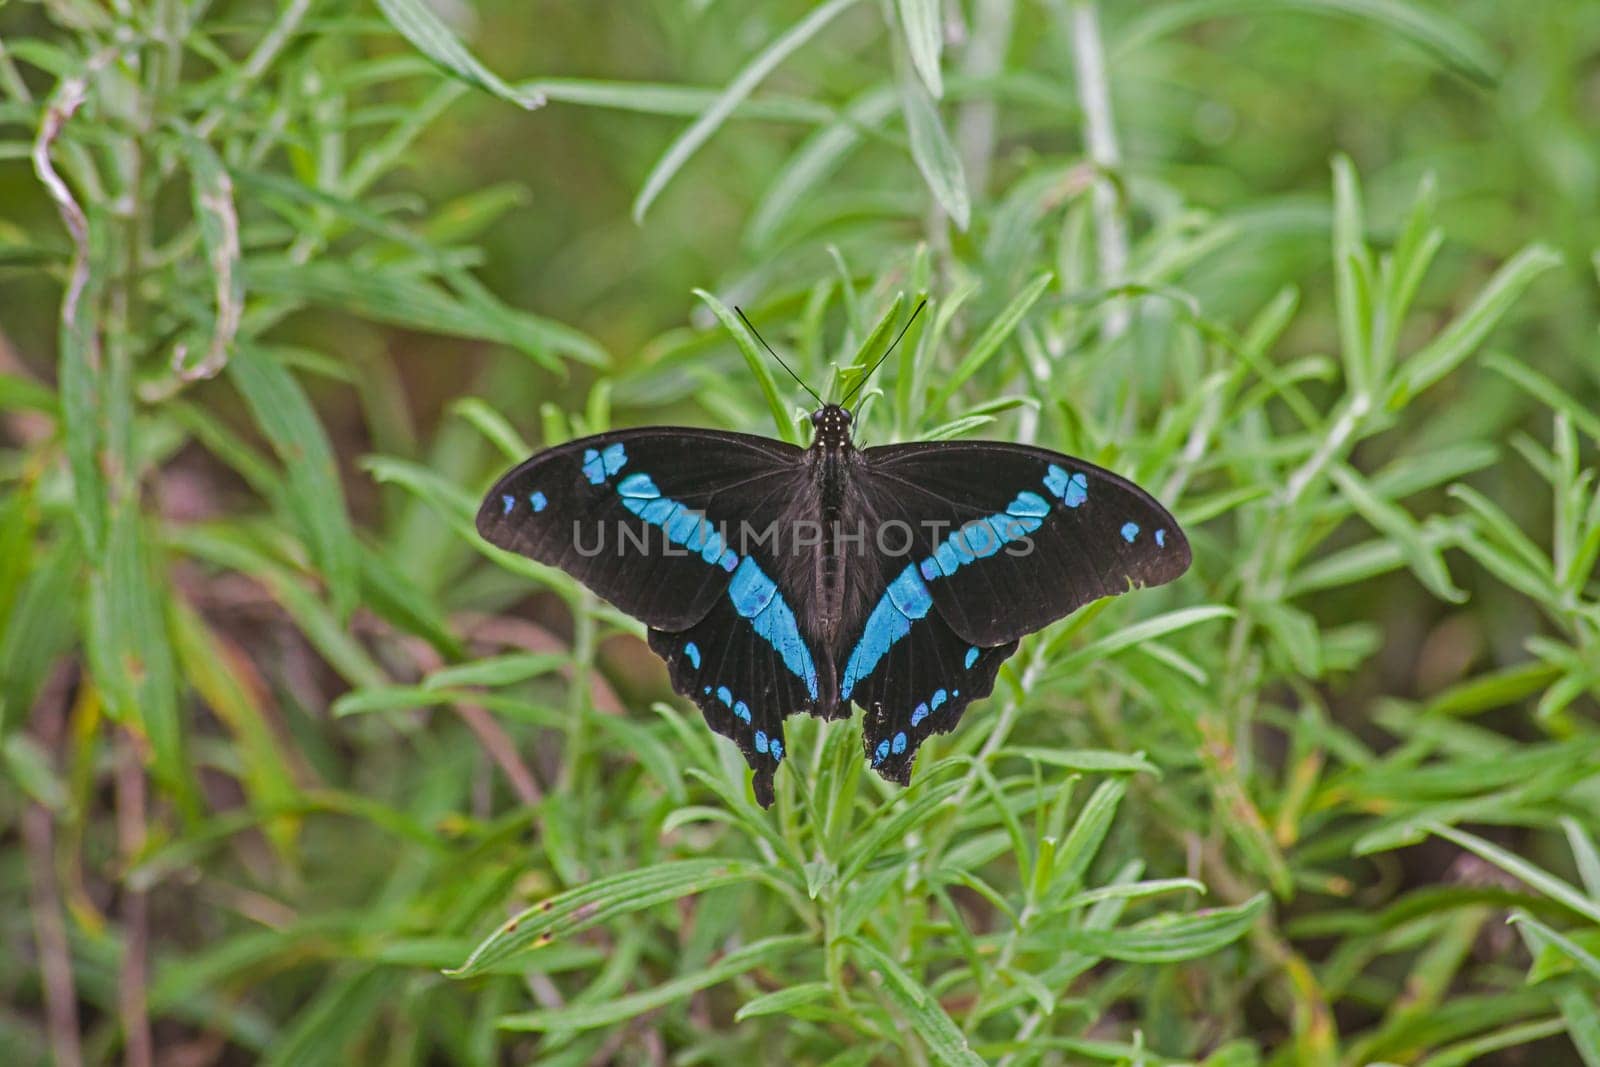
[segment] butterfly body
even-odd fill
[[[812,416],[813,440],[808,449],[750,435],[667,427],[605,433],[538,453],[499,480],[478,512],[477,529],[489,542],[565,570],[649,627],[649,645],[667,662],[673,687],[698,705],[711,728],[737,742],[752,767],[757,800],[772,803],[772,776],[787,754],[782,722],[794,713],[843,718],[855,703],[866,709],[864,748],[870,764],[888,779],[907,784],[916,749],[926,737],[953,729],[967,705],[991,693],[998,670],[1022,637],[1096,598],[1174,579],[1189,566],[1189,547],[1172,516],[1139,487],[1088,463],[1046,450],[997,442],[942,442],[855,448],[847,409],[826,404]]]

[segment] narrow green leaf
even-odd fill
[[[1468,595],[1453,583],[1441,553],[1429,545],[1418,525],[1398,506],[1378,498],[1355,471],[1342,463],[1336,463],[1328,470],[1332,479],[1357,512],[1377,530],[1392,540],[1399,548],[1413,574],[1438,598],[1454,603],[1463,603]]]
[[[1170,34],[1195,23],[1224,17],[1296,11],[1363,20],[1414,44],[1460,75],[1487,87],[1495,82],[1501,62],[1494,49],[1464,22],[1409,0],[1180,0],[1153,8],[1129,24],[1116,40],[1113,53],[1120,55],[1156,37]]]
[[[66,813],[71,800],[69,792],[54,768],[51,756],[41,745],[25,732],[15,730],[0,743],[0,761],[8,776],[25,797],[55,813]]]
[[[777,1014],[787,1014],[796,1008],[830,998],[833,994],[833,988],[826,982],[810,982],[791,986],[752,999],[739,1008],[735,1015],[735,1021],[741,1022],[748,1018]]]
[[[943,96],[941,64],[943,41],[942,13],[940,0],[897,0],[898,12],[908,51],[915,69],[929,93],[935,100]]]
[[[1501,267],[1471,304],[1423,348],[1403,362],[1387,401],[1391,408],[1397,408],[1451,372],[1476,350],[1538,277],[1563,263],[1560,254],[1545,245],[1533,245],[1524,249]]]
[[[430,674],[423,683],[427,689],[458,688],[477,685],[496,687],[510,685],[554,671],[570,663],[571,659],[566,655],[543,653],[511,653],[478,660],[458,666],[443,668]]]
[[[1341,153],[1333,161],[1335,200],[1333,234],[1333,251],[1336,305],[1338,314],[1340,351],[1349,388],[1356,396],[1369,397],[1374,386],[1373,345],[1373,274],[1370,250],[1365,241],[1365,221],[1358,178],[1352,161]]]
[[[1587,918],[1592,922],[1600,923],[1600,901],[1592,900],[1579,890],[1525,859],[1473,834],[1442,824],[1433,824],[1426,827],[1428,831],[1474,853],[1555,902]]]
[[[716,99],[669,147],[653,168],[633,205],[632,213],[635,221],[642,222],[650,207],[665,187],[684,165],[722,125],[765,78],[785,60],[858,0],[829,0],[810,11],[806,16],[762,50],[741,70]]]
[[[708,305],[722,324],[734,338],[749,368],[759,384],[780,437],[793,443],[799,438],[795,421],[779,395],[769,358],[736,314],[711,293],[697,288],[693,293]]]
[[[721,91],[673,84],[567,78],[534,80],[520,84],[522,91],[541,95],[549,101],[647,114],[687,117],[699,116],[716,102]],[[730,113],[730,118],[827,124],[839,117],[837,113],[822,103],[800,97],[775,95],[744,100]]]
[[[1051,675],[1067,673],[1080,669],[1083,664],[1097,662],[1126,649],[1199,624],[1236,615],[1234,608],[1217,605],[1209,605],[1183,609],[1145,620],[1117,631],[1076,650],[1069,656],[1051,666]]]
[[[270,357],[248,346],[240,346],[228,364],[229,376],[246,401],[255,420],[285,466],[288,476],[286,502],[301,534],[327,585],[334,609],[341,618],[347,618],[357,603],[359,549],[351,526],[331,444],[309,400],[292,374]]]
[[[758,967],[780,965],[790,956],[813,943],[808,935],[788,935],[768,938],[737,949],[718,960],[647,991],[590,1003],[576,1003],[560,1008],[503,1016],[496,1025],[505,1030],[539,1032],[592,1029],[631,1020]]]
[[[904,837],[907,832],[926,821],[941,805],[945,805],[964,785],[960,780],[932,783],[928,776],[923,776],[906,791],[906,802],[892,815],[875,821],[870,831],[859,838],[845,853],[840,863],[839,882],[849,884],[873,860],[879,857],[890,844]]]
[[[893,960],[873,945],[857,940],[851,946],[853,953],[859,957],[863,966],[877,972],[881,976],[883,989],[907,1019],[911,1029],[921,1040],[935,1059],[948,1067],[983,1067],[984,1061],[973,1052],[966,1038],[932,992],[920,984]]]
[[[1562,990],[1557,996],[1567,1035],[1582,1058],[1586,1067],[1600,1067],[1600,1006],[1597,1006],[1593,992],[1578,986],[1574,986]]]
[[[970,224],[971,206],[966,177],[960,156],[946,129],[934,99],[920,79],[901,77],[900,82],[901,105],[910,140],[912,157],[934,198],[958,229],[965,232]]]
[[[391,24],[425,56],[466,83],[489,92],[520,107],[531,110],[544,105],[544,98],[538,94],[517,90],[502,80],[481,63],[461,42],[424,0],[377,0],[377,5]]]
[[[1131,926],[1106,930],[1083,929],[1052,931],[1051,938],[1056,951],[1067,949],[1095,956],[1137,963],[1170,963],[1199,958],[1216,951],[1243,936],[1267,907],[1268,893],[1262,892],[1235,907],[1202,910],[1187,914],[1162,915]]]
[[[496,305],[491,315],[481,301],[464,301],[434,285],[399,271],[325,260],[304,263],[258,257],[246,263],[246,285],[251,291],[329,307],[378,321],[433,333],[487,340],[514,348],[555,372],[564,369],[557,356],[565,356],[593,366],[604,366],[610,359],[599,343],[570,327],[521,311]]]
[[[111,718],[143,734],[152,749],[155,775],[168,787],[186,796],[190,780],[183,763],[181,730],[177,701],[177,677],[168,632],[166,606],[160,591],[168,585],[155,579],[152,553],[145,540],[142,518],[131,500],[120,507],[111,524],[103,568],[92,576],[87,641],[91,666]]]
[[[481,942],[459,968],[445,972],[453,977],[470,977],[516,955],[532,951],[558,937],[565,938],[624,914],[724,886],[757,880],[762,872],[758,865],[736,860],[699,859],[668,862],[604,877],[541,902],[500,925],[495,932]]]
[[[1088,750],[1063,750],[1027,747],[1008,747],[1000,751],[1001,756],[1015,756],[1070,770],[1094,773],[1145,773],[1160,778],[1160,769],[1144,757],[1142,753],[1126,754],[1108,751]]]
[[[1051,884],[1064,891],[1076,891],[1082,878],[1104,841],[1128,785],[1126,778],[1112,778],[1100,784],[1084,805],[1067,836],[1057,850],[1055,866],[1051,876]]]
[[[853,392],[877,363],[897,333],[898,321],[905,303],[905,295],[897,293],[890,306],[880,318],[872,331],[861,345],[850,367],[842,371],[839,378],[840,397],[849,396]]]
[[[1589,974],[1595,981],[1600,982],[1600,957],[1587,950],[1576,941],[1535,918],[1523,909],[1516,909],[1505,919],[1508,923],[1523,926],[1537,940],[1541,939],[1545,942],[1556,947],[1581,969]]]
[[[1570,391],[1544,375],[1503,354],[1493,353],[1484,359],[1484,366],[1509,379],[1519,387],[1549,407],[1568,416],[1577,427],[1593,440],[1600,441],[1600,417],[1587,405]]]
[[[470,422],[495,445],[507,459],[513,462],[520,462],[531,454],[532,449],[521,435],[502,414],[480,398],[468,396],[458,399],[451,404],[450,410]]]

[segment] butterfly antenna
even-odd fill
[[[894,350],[928,302],[924,299],[919,303],[906,323],[901,329],[889,347],[871,368],[857,383],[841,402],[841,406],[847,406],[851,398],[862,388]]]
[[[826,405],[823,399],[803,381],[762,337],[753,324],[741,309],[736,304],[735,311],[750,331],[775,360],[779,363],[802,388],[815,399],[819,407]]]

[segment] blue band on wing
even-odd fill
[[[902,571],[891,583],[871,613],[847,661],[840,693],[841,698],[848,699],[857,684],[873,671],[894,644],[909,633],[912,622],[925,616],[933,604],[926,582],[954,575],[960,568],[996,554],[1004,545],[1020,541],[1042,526],[1050,507],[1041,495],[1026,491],[1019,493],[1003,512],[971,521],[938,543],[932,555]],[[1066,472],[1052,466],[1065,490],[1074,484]],[[969,653],[967,667],[977,657]]]
[[[840,694],[842,698],[848,698],[858,682],[872,672],[893,644],[908,634],[913,620],[924,617],[932,605],[932,599],[916,565],[907,566],[892,582],[869,616],[864,631],[848,658]]]
[[[728,595],[737,613],[750,620],[755,631],[777,651],[790,671],[803,680],[812,699],[818,696],[817,673],[809,649],[799,631],[797,620],[775,584],[752,558],[747,557],[738,563],[728,590]]]
[[[768,576],[751,557],[742,558],[730,549],[713,524],[697,511],[663,495],[648,473],[634,472],[615,485],[624,507],[642,520],[663,529],[669,542],[698,553],[704,562],[733,574],[727,593],[737,613],[750,621],[755,631],[777,651],[790,671],[803,681],[812,700],[818,697],[818,675],[808,647],[801,635],[795,615]],[[592,484],[601,484],[618,473],[627,463],[625,448],[619,443],[600,450],[589,449],[584,452],[582,471]],[[729,704],[733,696],[723,687],[717,694],[724,704]],[[698,649],[690,657],[698,669]]]

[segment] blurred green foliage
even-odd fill
[[[0,977],[4,1062],[650,1063],[1600,1064],[1600,613],[1595,251],[1600,242],[1600,10],[1566,3],[1188,0],[1104,6],[1070,0],[574,4],[401,0],[15,0],[0,4]],[[820,389],[849,387],[885,322],[925,295],[931,306],[868,392],[868,440],[976,434],[1042,442],[1111,466],[1153,488],[1190,530],[1197,562],[1180,584],[1093,606],[1030,640],[956,733],[927,746],[908,791],[866,774],[854,724],[798,723],[773,812],[753,807],[739,756],[671,699],[636,626],[561,575],[479,543],[469,521],[483,485],[532,446],[615,425],[679,420],[801,438],[802,403],[720,312],[738,301]]]

